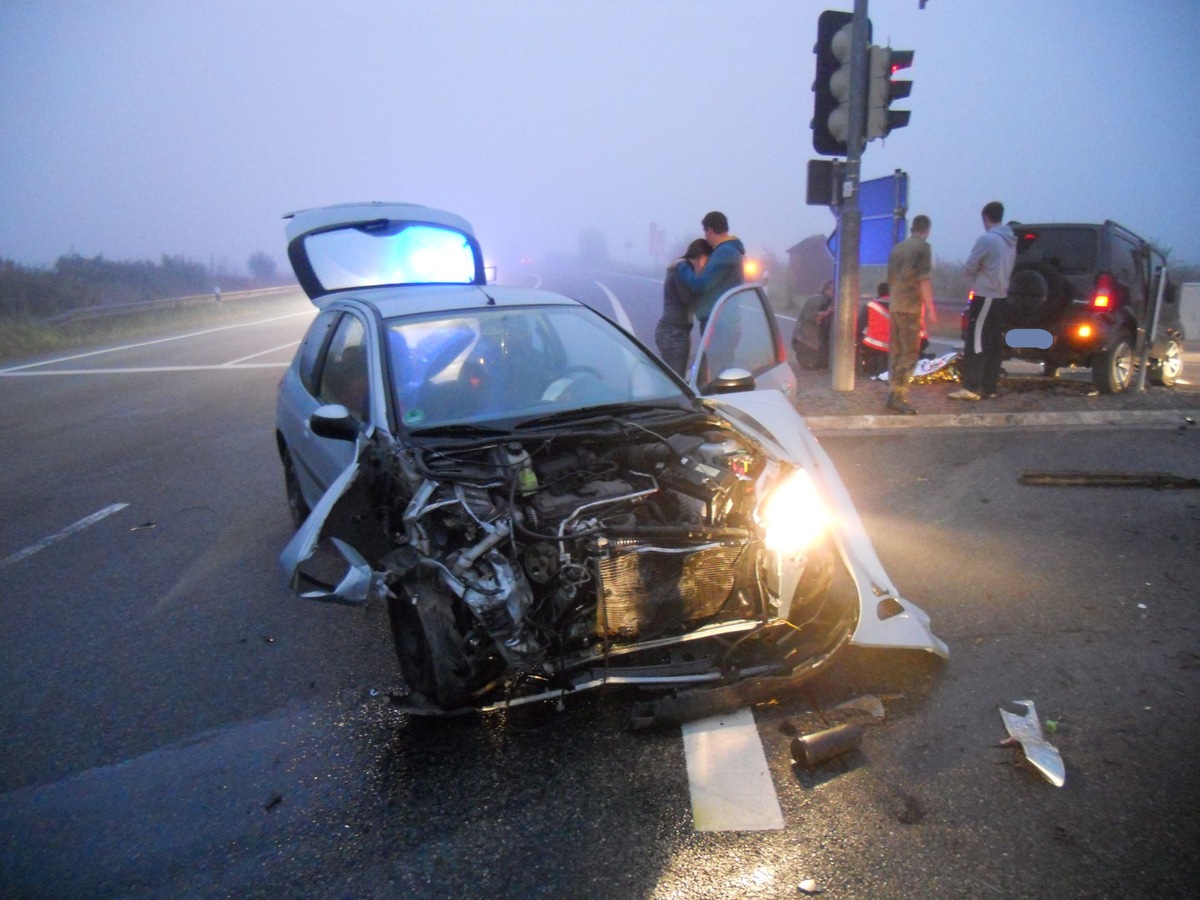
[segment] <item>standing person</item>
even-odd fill
[[[931,283],[932,255],[927,239],[931,229],[931,219],[925,215],[918,215],[913,218],[910,236],[892,248],[888,262],[888,284],[890,288],[888,377],[890,389],[885,407],[907,416],[918,412],[908,403],[909,383],[919,355],[922,316],[928,308],[931,323],[937,320]]]
[[[719,211],[711,211],[704,216],[701,223],[705,240],[712,248],[710,257],[702,272],[691,271],[689,267],[679,267],[681,282],[698,295],[695,312],[702,332],[717,300],[729,289],[744,283],[743,264],[745,249],[742,241],[730,233],[727,217]]]
[[[1004,207],[1000,202],[991,201],[982,208],[982,219],[985,232],[975,243],[963,270],[971,281],[972,296],[969,303],[967,328],[964,334],[964,358],[961,371],[962,388],[949,394],[949,398],[959,400],[991,399],[996,396],[1003,353],[1005,307],[1010,278],[1016,255],[1016,237],[1009,226],[1001,224],[1004,216]]]
[[[687,268],[697,274],[703,273],[712,249],[705,239],[695,239],[687,248],[683,257],[667,268],[663,291],[663,311],[655,331],[655,342],[661,357],[680,377],[686,377],[686,370],[691,341],[693,310],[698,299],[697,294],[683,283],[680,273],[680,269]]]
[[[792,347],[797,361],[803,368],[818,369],[829,368],[830,336],[834,311],[834,283],[828,280],[823,286],[820,293],[806,301],[798,315],[791,339]]]

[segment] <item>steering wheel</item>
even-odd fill
[[[589,377],[600,383],[604,383],[604,376],[600,371],[591,366],[578,364],[567,367],[560,376],[551,383],[542,394],[542,400],[552,402],[562,399],[569,389],[583,380],[580,376]]]

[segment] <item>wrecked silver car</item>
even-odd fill
[[[305,598],[347,603],[387,602],[398,660],[416,708],[438,712],[494,708],[605,685],[634,685],[675,692],[759,680],[797,682],[814,675],[846,644],[946,652],[922,611],[898,594],[880,563],[839,476],[784,392],[793,388],[777,326],[760,285],[732,289],[713,310],[686,384],[624,330],[591,309],[559,294],[487,284],[480,250],[468,223],[453,214],[410,205],[370,204],[303,211],[288,217],[289,255],[301,284],[320,309],[279,389],[276,434],[297,533],[280,558],[296,591]]]

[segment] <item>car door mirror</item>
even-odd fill
[[[710,395],[743,392],[756,390],[756,382],[754,376],[747,370],[735,367],[723,370],[716,379],[705,386],[703,394]]]
[[[348,408],[340,404],[329,404],[317,408],[310,416],[310,426],[313,433],[319,437],[353,442],[357,440],[359,429],[359,423],[352,417]]]

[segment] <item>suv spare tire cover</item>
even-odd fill
[[[1008,325],[1031,326],[1047,324],[1065,308],[1071,299],[1071,288],[1065,278],[1052,266],[1039,262],[1026,262],[1015,265],[1010,281],[1007,308]]]

